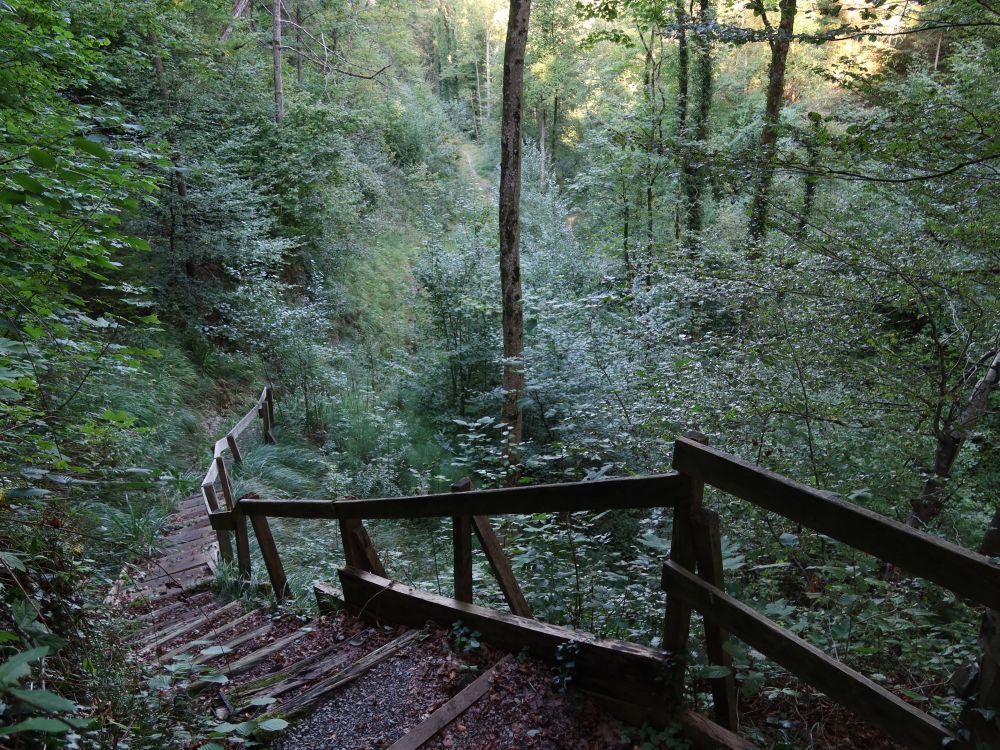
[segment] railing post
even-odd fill
[[[982,746],[993,747],[1000,746],[1000,610],[985,609],[978,641],[982,651],[975,683],[975,695],[971,706],[963,713],[962,722],[970,729],[973,739]],[[981,554],[993,557],[1000,557],[1000,509],[996,510],[979,550]]]
[[[232,562],[233,558],[233,552],[229,532],[221,529],[216,529],[216,535],[219,547],[219,554],[222,559],[227,562]],[[220,508],[214,485],[215,484],[206,484],[201,487],[205,499],[211,512],[218,512]]]
[[[270,384],[266,386],[265,401],[266,401],[268,418],[269,425],[273,426],[275,422],[274,409],[274,403],[273,388]]]
[[[231,512],[235,527],[236,549],[237,563],[241,578],[248,582],[251,577],[251,563],[246,516],[238,510],[223,456],[217,456],[216,461],[219,477],[227,507]]]
[[[453,540],[454,582],[454,599],[468,603],[473,603],[472,544],[472,516],[454,516],[452,520]],[[451,487],[452,493],[466,492],[472,489],[472,481],[466,477],[454,483]]]
[[[717,723],[732,731],[737,731],[738,723],[737,702],[735,682],[732,672],[732,659],[724,647],[729,634],[718,625],[703,617],[707,655],[709,664],[730,669],[728,675],[710,680]],[[702,508],[691,517],[699,578],[724,592],[723,566],[719,515],[714,511]]]
[[[345,557],[345,561],[348,566],[371,572],[382,577],[386,577],[386,572],[381,562],[361,519],[346,519],[340,518],[339,525]]]
[[[293,597],[269,525],[266,515],[259,514],[249,516],[277,603],[282,603],[284,599]]]
[[[678,597],[668,594],[666,614],[664,623],[663,648],[673,655],[673,668],[671,679],[675,699],[678,703],[682,700],[687,659],[687,646],[691,617],[691,608]],[[678,503],[674,510],[671,541],[670,560],[694,573],[696,566],[694,538],[692,531],[692,516],[702,507],[704,492],[704,482],[689,476],[688,503]],[[707,437],[696,433],[688,433],[687,438],[708,444]]]
[[[267,386],[265,389],[263,402],[258,406],[258,414],[262,421],[262,430],[264,442],[270,444],[276,443],[272,433],[273,419],[273,397],[271,387]]]
[[[243,459],[241,451],[235,438],[232,434],[227,434],[226,437],[227,444],[235,462],[241,464]]]

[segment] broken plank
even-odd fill
[[[225,653],[229,653],[234,649],[246,642],[266,636],[274,627],[273,622],[268,622],[257,628],[247,631],[227,642],[220,644],[226,650]],[[223,654],[216,654],[208,655],[200,654],[193,662],[194,665],[205,663],[222,655]]]
[[[346,669],[317,683],[308,690],[295,697],[268,715],[288,717],[296,715],[306,710],[333,691],[362,675],[370,669],[399,651],[414,641],[424,636],[420,630],[411,630],[357,660]]]
[[[483,674],[435,711],[422,722],[389,747],[389,750],[417,750],[435,735],[459,716],[489,691],[492,685],[492,679],[496,665]],[[498,664],[511,658],[508,654]]]
[[[304,636],[315,631],[317,626],[314,622],[300,628],[285,636],[278,638],[269,645],[248,654],[232,664],[220,668],[219,671],[228,676],[238,675],[246,671],[286,646]]]
[[[175,656],[186,652],[195,647],[197,641],[203,641],[211,639],[240,625],[266,609],[262,607],[228,621],[216,628],[202,635],[175,648],[159,657],[160,662],[166,661]]]
[[[143,643],[140,653],[147,653],[176,638],[184,635],[240,606],[240,602],[235,601],[216,609],[209,611],[179,626]]]

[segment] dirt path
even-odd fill
[[[463,142],[459,147],[464,162],[468,170],[468,177],[470,182],[475,185],[482,194],[489,195],[492,193],[493,187],[490,180],[478,173],[475,166],[476,161],[479,155],[479,147],[473,143],[469,142]]]

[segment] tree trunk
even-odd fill
[[[250,3],[249,0],[235,0],[234,4],[233,17],[235,19],[242,17]],[[234,25],[231,21],[224,28],[220,34],[219,41],[223,42],[227,41],[233,30]]]
[[[946,495],[946,486],[959,451],[968,433],[986,412],[990,396],[1000,379],[1000,352],[996,352],[987,371],[977,383],[965,407],[956,420],[949,420],[939,432],[932,471],[923,484],[920,493],[912,502],[912,512],[906,523],[912,527],[922,528],[935,519],[941,512]]]
[[[524,60],[530,13],[530,0],[511,0],[505,48],[502,94],[501,153],[501,169],[499,199],[500,274],[502,296],[503,342],[503,386],[505,397],[502,417],[506,430],[504,450],[509,469],[508,482],[512,484],[517,481],[517,471],[513,468],[519,461],[518,446],[522,438],[523,416],[520,404],[524,388],[523,341],[523,316],[520,259],[520,232],[519,209],[521,186],[521,166]]]
[[[491,64],[492,52],[492,38],[490,25],[490,21],[487,22],[485,37],[485,95],[486,99],[485,106],[485,113],[487,122],[489,122],[491,115],[492,87],[492,68]]]
[[[765,236],[768,214],[767,205],[774,172],[774,165],[780,113],[783,101],[787,58],[792,37],[796,12],[796,0],[779,0],[780,18],[777,32],[768,23],[768,30],[772,32],[769,42],[771,53],[763,128],[759,142],[758,175],[751,208],[747,240],[748,254],[752,259],[760,256],[760,245]]]
[[[475,122],[475,129],[477,141],[479,139],[482,128],[483,109],[483,105],[481,89],[480,71],[478,58],[475,60],[476,86],[476,109],[474,118]]]
[[[540,161],[539,184],[540,188],[544,188],[546,177],[546,159],[547,161],[546,148],[547,110],[543,99],[540,109],[539,138],[540,154]]]
[[[164,114],[172,120],[174,112],[167,85],[165,70],[159,48],[158,38],[155,32],[150,30],[147,35],[147,41],[150,47],[159,94]],[[179,197],[186,198],[187,194],[186,182],[183,173],[179,167],[180,159],[180,154],[176,144],[176,137],[173,121],[168,125],[167,134],[167,139],[171,146],[171,158],[174,163],[173,180]],[[174,228],[173,209],[171,209],[171,244],[173,240]]]
[[[680,239],[682,227],[688,226],[692,199],[691,193],[693,177],[691,160],[689,151],[688,112],[689,70],[689,55],[687,35],[685,30],[686,16],[684,0],[675,0],[675,18],[677,26],[678,52],[678,64],[677,75],[678,91],[676,105],[677,137],[680,150],[680,179],[679,192],[681,196],[680,207],[675,213],[675,236]]]
[[[552,173],[555,178],[556,174],[557,140],[557,126],[559,111],[559,97],[554,95],[553,104],[553,112],[551,126],[550,149],[550,159],[552,163]]]
[[[281,15],[281,0],[273,0],[272,9],[272,34],[273,72],[275,107],[275,120],[280,123],[284,116],[284,101],[282,71],[282,59],[281,46],[282,42]]]
[[[630,290],[634,282],[634,272],[630,255],[629,239],[630,229],[630,216],[629,185],[628,181],[623,175],[622,182],[622,190],[623,242],[623,259],[626,275],[627,286]]]
[[[697,108],[694,112],[694,120],[692,130],[693,138],[701,152],[698,165],[692,170],[688,182],[688,238],[689,242],[702,232],[704,224],[704,200],[706,188],[706,168],[704,163],[708,134],[708,125],[713,95],[713,76],[711,52],[711,40],[700,32],[696,37],[696,66]],[[713,22],[714,18],[711,0],[700,0],[699,13],[699,24],[707,29]]]
[[[820,176],[816,173],[819,166],[819,153],[817,141],[817,137],[819,130],[819,121],[813,123],[813,130],[808,136],[805,144],[807,155],[807,170],[803,182],[803,202],[797,229],[797,235],[800,239],[804,237],[815,200],[815,196]]]
[[[295,22],[296,26],[295,30],[296,48],[296,81],[301,86],[303,79],[303,60],[302,47],[303,43],[301,34],[302,26],[301,9],[297,3],[295,11]]]

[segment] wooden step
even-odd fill
[[[249,708],[249,699],[259,694],[277,697],[292,690],[329,675],[348,662],[349,655],[340,651],[360,644],[354,643],[359,636],[330,646],[279,671],[275,672],[246,685],[241,686],[232,692],[230,696],[231,702],[241,704],[238,712]],[[369,634],[373,631],[369,630],[364,633]]]
[[[285,718],[303,713],[338,688],[350,682],[364,674],[370,669],[416,641],[424,637],[424,632],[417,630],[411,630],[362,657],[345,669],[321,680],[307,690],[284,703],[267,715],[279,714]]]
[[[197,628],[212,621],[241,606],[241,602],[234,601],[223,606],[200,615],[144,643],[139,652],[140,654],[152,652],[160,646],[174,639],[185,635]]]
[[[246,672],[270,656],[291,643],[315,631],[317,627],[317,621],[312,622],[284,636],[277,639],[271,643],[244,656],[231,664],[221,666],[218,671],[223,674],[230,677]],[[201,689],[207,684],[202,681],[197,681],[191,684],[190,690],[196,690]],[[212,656],[201,660],[195,660],[196,664],[216,657]],[[265,626],[269,629],[274,626],[272,622]],[[255,633],[256,638],[264,633]],[[232,643],[223,645],[232,647]]]
[[[175,656],[195,648],[197,641],[206,641],[211,639],[238,626],[256,615],[266,611],[266,607],[262,607],[242,615],[235,619],[229,620],[216,628],[200,636],[192,641],[187,642],[164,654],[159,657],[159,661],[164,662]]]
[[[244,643],[264,637],[269,634],[274,627],[274,622],[268,622],[259,627],[246,632],[227,642],[220,644],[227,650],[226,653],[231,652]],[[193,661],[195,665],[205,663],[219,657],[221,655],[206,655],[202,654]]]

